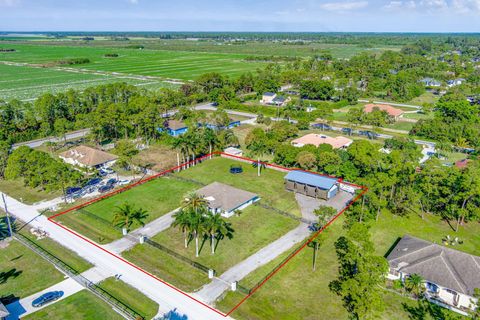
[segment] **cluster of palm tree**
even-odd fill
[[[235,135],[232,130],[216,130],[203,126],[196,128],[194,126],[190,126],[188,131],[184,134],[176,138],[173,142],[173,146],[177,151],[178,164],[183,163],[188,163],[192,160],[194,162],[197,156],[201,155],[210,154],[216,150],[225,148],[225,147],[238,145],[238,139]]]
[[[203,238],[203,241],[210,238],[211,252],[214,255],[216,246],[215,240],[220,240],[226,237],[232,239],[234,231],[230,223],[224,220],[219,214],[211,212],[208,207],[208,200],[201,196],[195,193],[190,193],[183,202],[181,209],[174,214],[174,221],[172,225],[180,229],[183,232],[185,248],[188,248],[188,245],[191,239],[195,239],[195,254],[197,258],[199,255],[199,238]]]
[[[127,202],[126,202],[120,206],[117,206],[116,209],[115,214],[113,218],[112,224],[117,227],[122,228],[124,235],[128,232],[133,223],[137,223],[143,227],[145,224],[144,222],[148,215],[147,211],[141,208],[136,207]]]

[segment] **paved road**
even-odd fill
[[[173,214],[181,208],[178,208],[162,216],[147,224],[143,227],[135,230],[126,236],[120,239],[108,244],[103,246],[106,250],[112,251],[118,254],[131,248],[139,243],[140,236],[152,237],[161,232],[169,228],[173,222]]]
[[[14,215],[24,221],[30,221],[31,227],[39,227],[48,232],[51,238],[90,262],[105,273],[116,274],[122,274],[121,279],[126,283],[136,288],[145,295],[158,303],[165,312],[176,308],[182,314],[186,314],[189,320],[216,320],[225,319],[225,317],[193,300],[193,299],[165,284],[154,279],[142,271],[127,263],[122,261],[112,254],[105,251],[92,243],[88,243],[64,229],[51,222],[45,216],[39,216],[39,212],[34,207],[26,205],[10,197],[6,196],[9,211]]]
[[[43,294],[52,291],[61,291],[64,293],[62,297],[54,302],[56,303],[84,289],[84,287],[72,278],[67,278],[67,279],[32,295],[19,300],[6,306],[6,307],[10,314],[7,320],[18,320],[19,318],[35,312],[51,305],[52,303],[47,304],[41,307],[36,308],[32,307],[32,302]],[[83,276],[94,283],[98,283],[107,278],[114,275],[106,273],[103,273],[99,268],[92,268],[81,274]]]
[[[12,149],[15,149],[21,146],[28,146],[32,148],[35,148],[40,146],[47,142],[59,142],[64,140],[64,138],[62,137],[45,137],[47,138],[38,139],[24,142],[18,143],[12,145]],[[66,140],[69,140],[81,138],[89,134],[90,132],[90,128],[86,128],[88,129],[77,130],[79,131],[70,132],[66,134]]]

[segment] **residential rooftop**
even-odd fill
[[[251,192],[236,188],[229,185],[218,182],[214,182],[196,191],[198,195],[205,197],[209,202],[209,207],[213,209],[220,209],[226,212],[232,211],[238,208],[249,201],[253,199],[258,198],[258,195]]]
[[[390,116],[395,117],[397,117],[403,114],[404,112],[403,110],[399,109],[387,104],[367,104],[364,106],[364,110],[367,114],[371,112],[376,108],[380,109],[379,110],[387,112]]]
[[[105,163],[111,161],[118,159],[118,156],[84,145],[79,146],[75,147],[59,154],[60,158],[72,159],[81,164],[92,167],[100,165]]]
[[[313,145],[317,147],[322,144],[327,144],[331,145],[333,149],[345,148],[349,146],[353,143],[353,140],[342,136],[332,137],[326,135],[320,134],[311,133],[306,135],[299,138],[292,140],[291,144],[295,146],[301,147],[305,145]]]
[[[475,288],[480,288],[480,257],[449,248],[408,235],[405,235],[390,253],[387,258],[391,267],[396,269],[400,272],[411,274],[418,274],[428,281],[444,287],[452,289],[463,294],[472,295]]]

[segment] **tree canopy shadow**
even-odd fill
[[[461,317],[454,314],[447,309],[433,303],[432,303],[425,299],[421,299],[417,301],[417,306],[411,306],[406,303],[402,303],[403,308],[409,315],[409,319],[416,320],[421,320],[429,318],[429,317],[436,320],[452,320],[461,319]]]
[[[13,278],[17,278],[19,276],[24,272],[20,270],[18,270],[15,268],[5,272],[0,272],[0,284],[2,284],[6,283],[9,279]]]

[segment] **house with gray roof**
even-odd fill
[[[225,217],[231,217],[236,210],[242,210],[260,199],[258,195],[248,191],[243,190],[218,182],[214,182],[196,191],[197,194],[205,198],[209,202],[208,207],[211,212],[220,214]]]
[[[448,308],[459,313],[466,315],[466,311],[475,309],[476,300],[473,296],[475,288],[480,288],[480,257],[472,255],[437,244],[407,235],[405,235],[397,244],[390,253],[387,258],[390,267],[388,278],[392,280],[400,279],[403,281],[412,274],[418,274],[425,280],[425,295],[430,301]]]
[[[9,312],[2,302],[0,300],[0,320],[2,320],[7,319],[7,318],[10,314]]]

